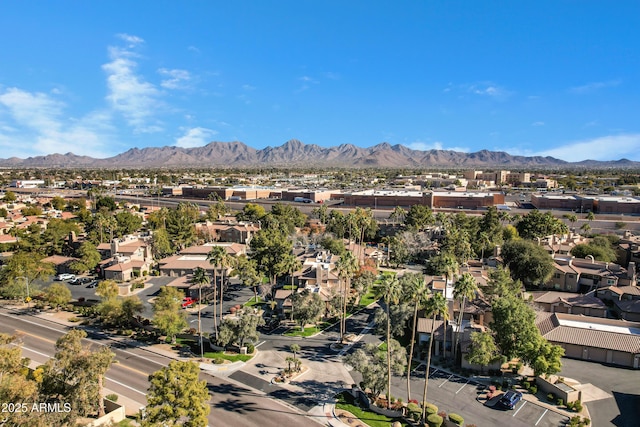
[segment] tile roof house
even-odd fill
[[[584,295],[566,292],[546,291],[548,292],[537,292],[533,293],[534,300],[534,304],[543,309],[544,311],[553,313],[555,312],[573,314],[580,314],[588,316],[603,317],[607,317],[607,306],[598,298],[591,294]]]
[[[71,270],[70,266],[74,261],[78,261],[78,258],[69,257],[58,255],[53,255],[42,259],[41,262],[45,262],[52,263],[55,267],[57,274],[68,273],[76,273]]]
[[[617,365],[636,369],[640,369],[640,324],[621,320],[608,319],[561,313],[538,312],[536,316],[536,325],[545,339],[554,344],[561,346],[565,351],[565,356],[577,359]]]
[[[557,255],[553,257],[555,270],[550,280],[545,284],[545,288],[553,289],[559,291],[577,292],[582,291],[588,292],[599,287],[635,284],[636,280],[636,276],[635,269],[626,269],[617,264],[598,261],[591,259],[582,259],[569,256],[563,256]]]
[[[625,286],[615,287],[611,287],[603,288],[596,291],[598,297],[605,301],[610,301],[613,305],[613,310],[619,318],[631,321],[640,321],[640,288],[636,286]]]

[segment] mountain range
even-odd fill
[[[0,167],[75,168],[116,168],[205,167],[313,167],[318,168],[339,167],[370,168],[412,168],[429,167],[452,168],[486,167],[591,168],[640,168],[640,163],[624,159],[613,161],[601,161],[589,160],[572,163],[551,157],[535,156],[516,156],[503,152],[485,150],[469,153],[446,150],[415,150],[399,144],[394,145],[384,142],[368,148],[363,148],[348,144],[324,148],[314,144],[305,144],[293,138],[280,146],[257,150],[241,142],[212,142],[202,147],[184,148],[174,146],[134,148],[112,157],[100,159],[68,153],[32,157],[21,159],[14,157],[0,160]]]

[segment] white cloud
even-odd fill
[[[177,69],[170,69],[162,68],[157,71],[161,75],[166,78],[159,84],[166,89],[184,89],[188,87],[188,83],[191,79],[191,74],[187,70]]]
[[[32,93],[16,88],[9,88],[0,94],[0,106],[6,108],[10,116],[17,126],[3,126],[0,130],[0,145],[4,157],[12,155],[22,157],[55,153],[63,153],[72,152],[78,155],[90,155],[100,157],[106,157],[107,137],[112,129],[110,123],[110,115],[106,112],[93,112],[80,119],[73,119],[63,118],[63,112],[65,104],[43,93]]]
[[[631,160],[640,161],[640,134],[624,134],[622,135],[615,135],[605,136],[587,140],[571,142],[564,145],[553,148],[536,153],[536,155],[549,156],[572,162],[592,159],[595,160],[618,160],[622,158],[626,158]]]
[[[569,91],[576,94],[582,94],[591,93],[601,89],[615,87],[621,84],[621,80],[608,80],[610,81],[592,82],[588,83],[584,85],[570,88]]]
[[[243,90],[248,91],[252,91],[256,89],[256,87],[248,84],[244,84],[242,87]]]
[[[122,40],[128,43],[129,43],[128,47],[132,48],[140,44],[144,43],[144,39],[141,38],[137,36],[125,34],[126,33],[120,33],[116,35],[116,36]]]
[[[463,84],[455,85],[450,83],[443,89],[443,93],[448,93],[453,92],[465,94],[466,93],[500,100],[504,100],[512,95],[512,92],[501,86],[489,81],[485,82],[480,82],[468,84]]]
[[[210,138],[217,134],[217,131],[201,127],[197,127],[193,128],[181,128],[186,131],[183,136],[176,138],[176,147],[189,148],[203,146],[211,142]]]
[[[445,147],[441,141],[427,142],[420,141],[416,141],[407,145],[408,148],[415,150],[423,151],[436,150],[447,150],[463,152],[468,152],[469,150],[468,148],[460,147]]]
[[[145,133],[162,131],[161,123],[154,117],[155,113],[162,104],[159,98],[161,93],[153,84],[148,82],[140,75],[136,74],[137,63],[134,59],[138,57],[134,51],[111,46],[108,51],[111,62],[105,64],[101,67],[107,74],[107,81],[109,92],[106,98],[114,110],[122,114],[136,133]],[[136,36],[121,35],[120,38],[133,43],[130,48],[144,41]]]
[[[545,122],[541,121],[537,121],[532,123],[532,126],[537,127],[544,126],[545,124]]]

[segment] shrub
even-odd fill
[[[530,393],[533,394],[537,394],[538,389],[536,385],[532,385],[529,390]]]
[[[117,402],[118,399],[118,395],[113,393],[105,396],[105,398],[113,402]]]
[[[556,405],[559,406],[563,406],[564,404],[564,402],[562,398],[558,398],[556,402]]]
[[[420,420],[422,413],[421,408],[415,403],[410,402],[407,406],[407,411],[410,418],[417,422]]]
[[[436,414],[432,414],[428,416],[426,420],[429,427],[440,427],[444,421],[442,417]]]
[[[429,414],[436,414],[437,416],[438,411],[438,407],[435,405],[430,403],[426,403],[426,413]]]
[[[255,346],[252,344],[248,344],[247,347],[247,352],[248,354],[252,354],[255,350]]]
[[[450,413],[449,416],[449,420],[454,423],[460,426],[464,424],[464,420],[462,416],[459,415],[454,413]]]
[[[553,402],[555,399],[555,395],[552,393],[548,393],[546,397],[549,402]]]
[[[524,381],[522,385],[523,385],[523,389],[524,387],[527,391],[528,390],[532,387],[531,386],[530,382],[526,381]]]
[[[215,364],[222,364],[224,363],[224,359],[223,358],[215,357],[217,358],[213,358],[212,363]]]
[[[574,411],[579,412],[581,412],[583,408],[581,401],[578,400],[574,402]]]

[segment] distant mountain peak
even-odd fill
[[[470,153],[458,152],[450,150],[415,150],[400,144],[392,145],[385,141],[367,148],[345,143],[335,146],[323,147],[313,144],[307,145],[296,139],[291,139],[276,147],[267,146],[259,151],[239,141],[223,142],[213,141],[202,147],[184,148],[174,146],[131,148],[122,153],[108,159],[97,159],[86,156],[78,156],[72,153],[60,154],[52,154],[21,159],[16,158],[0,159],[0,166],[9,167],[85,167],[101,168],[122,167],[138,168],[161,167],[248,167],[263,166],[286,167],[356,167],[379,168],[467,168],[490,167],[494,168],[525,167],[563,168],[567,167],[632,168],[640,168],[640,163],[625,159],[603,162],[588,160],[581,162],[571,163],[548,156],[515,156],[503,151],[490,151],[485,149]]]

